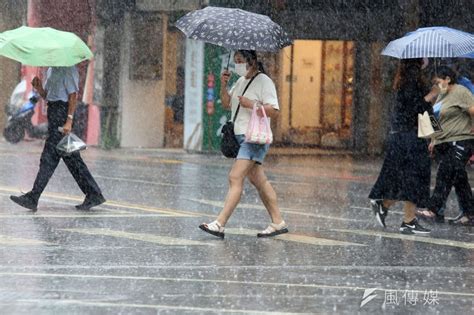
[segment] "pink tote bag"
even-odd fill
[[[249,143],[262,144],[271,144],[273,140],[273,135],[270,126],[269,120],[266,115],[264,107],[260,107],[263,114],[263,117],[258,116],[257,111],[257,107],[256,103],[253,107],[251,118],[249,122],[248,128],[245,137],[245,141]]]

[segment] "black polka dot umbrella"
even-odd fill
[[[284,30],[267,16],[249,12],[244,10],[238,9],[215,7],[206,7],[204,9],[193,11],[180,18],[176,23],[176,27],[179,29],[189,38],[202,41],[220,46],[233,50],[240,50],[238,49],[265,51],[275,52],[284,47],[292,44],[292,40],[288,36]]]

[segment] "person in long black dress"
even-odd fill
[[[432,114],[432,105],[430,101],[437,96],[436,87],[425,96],[426,87],[422,79],[422,59],[407,59],[401,61],[397,73],[394,86],[396,93],[396,100],[391,119],[391,129],[388,140],[388,149],[378,178],[369,195],[373,212],[378,222],[382,227],[386,227],[385,221],[389,208],[399,201],[404,201],[404,216],[400,229],[401,233],[415,234],[430,233],[429,229],[422,227],[416,219],[416,208],[427,208],[430,196],[431,161],[428,148],[428,141],[418,137],[418,115],[427,111]]]

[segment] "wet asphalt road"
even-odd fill
[[[474,313],[474,229],[425,224],[434,229],[430,236],[408,236],[397,233],[402,217],[400,205],[389,214],[385,231],[377,226],[369,208],[367,197],[381,164],[380,159],[333,156],[271,156],[266,160],[267,174],[276,190],[284,217],[290,227],[290,233],[273,239],[257,239],[255,234],[268,224],[269,219],[255,190],[247,183],[240,205],[227,225],[225,241],[203,233],[197,227],[200,223],[211,221],[220,210],[227,190],[227,175],[231,162],[217,155],[187,154],[180,150],[119,150],[107,152],[91,148],[83,155],[109,202],[91,211],[76,211],[73,206],[82,201],[83,196],[62,162],[42,198],[37,213],[33,214],[13,204],[7,196],[31,189],[37,169],[41,147],[40,141],[15,145],[0,143],[0,314],[343,314],[470,314]],[[447,216],[456,216],[456,202],[450,199]]]

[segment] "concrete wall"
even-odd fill
[[[14,88],[20,79],[20,63],[0,56],[0,130],[3,130],[6,122],[6,118],[3,109],[5,104],[9,103],[10,96]],[[19,0],[15,1],[7,0],[0,0],[0,32],[1,32],[21,26],[26,17],[26,1]]]
[[[124,22],[124,36],[121,49],[122,53],[121,59],[119,107],[121,112],[120,133],[120,143],[121,147],[141,147],[150,148],[163,147],[164,142],[165,86],[164,75],[158,80],[130,80],[129,73],[130,50],[131,36],[131,16],[126,12]],[[163,30],[166,30],[167,17],[163,14]],[[166,47],[166,32],[163,32],[163,46]],[[163,60],[166,60],[166,50],[162,49]],[[163,62],[163,72],[166,72],[167,63]]]

